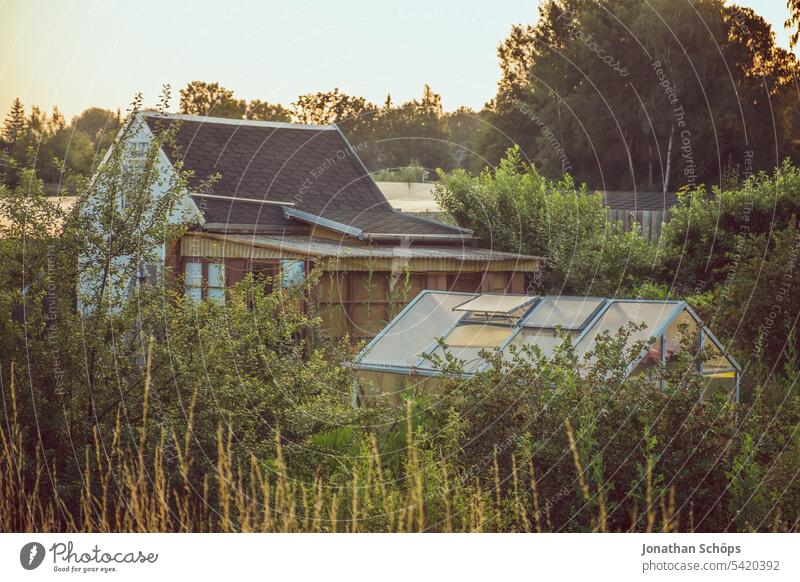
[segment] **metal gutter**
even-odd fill
[[[305,235],[309,234],[306,226],[278,226],[249,224],[207,223],[201,226],[201,231],[210,233],[217,232],[223,234],[243,234],[266,235],[292,235],[290,234]]]
[[[475,376],[475,372],[468,372],[456,374],[450,373],[443,373],[437,370],[420,369],[402,366],[383,366],[375,364],[364,364],[346,363],[345,365],[352,368],[380,372],[388,372],[406,375],[417,375],[429,377],[444,377],[468,379]]]

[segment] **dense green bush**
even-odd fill
[[[517,148],[511,148],[495,170],[486,169],[476,177],[461,169],[443,175],[435,190],[436,198],[443,210],[452,215],[459,225],[468,228],[494,249],[536,255],[546,257],[542,283],[544,290],[557,293],[584,293],[596,295],[626,294],[644,279],[660,274],[656,246],[633,230],[624,232],[616,223],[608,222],[601,194],[588,193],[586,185],[577,186],[568,175],[556,183],[541,176],[534,167],[524,162]]]
[[[795,223],[800,215],[800,169],[787,161],[770,175],[763,172],[749,178],[734,188],[722,190],[715,187],[710,194],[704,187],[679,194],[679,204],[671,210],[671,217],[663,231],[665,278],[677,294],[691,293],[696,289],[708,289],[724,283],[739,262],[757,249],[743,247],[751,237],[771,234]],[[765,257],[765,246],[760,254]]]

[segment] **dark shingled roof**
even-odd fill
[[[603,193],[606,206],[613,209],[628,210],[667,210],[676,205],[677,201],[676,193],[670,192],[664,193],[660,191],[605,191]]]
[[[185,169],[194,173],[189,185],[193,193],[200,191],[203,182],[217,174],[221,175],[209,195],[248,198],[294,203],[296,209],[372,233],[407,235],[464,235],[464,230],[401,213],[391,207],[341,132],[334,126],[316,126],[146,113],[143,118],[154,132],[173,123],[179,123],[176,135],[177,151],[164,151],[172,163],[182,160]],[[281,206],[221,200],[193,196],[208,223],[227,225],[250,225],[280,229],[298,227],[304,223],[285,218]]]

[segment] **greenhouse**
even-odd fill
[[[706,381],[706,390],[725,390],[738,400],[741,367],[685,301],[668,300],[615,299],[598,297],[513,295],[506,294],[423,291],[378,334],[359,354],[353,362],[359,381],[359,397],[368,399],[380,395],[398,395],[411,383],[435,384],[443,375],[434,362],[448,353],[463,362],[461,374],[466,378],[491,366],[484,355],[497,349],[508,362],[516,351],[510,346],[536,345],[544,356],[549,356],[568,336],[579,357],[589,359],[598,335],[606,332],[613,334],[632,323],[637,325],[627,340],[628,352],[639,342],[655,341],[628,364],[628,375],[636,375],[660,365],[668,366],[683,349],[691,349],[695,369]]]

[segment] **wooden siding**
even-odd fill
[[[484,277],[459,275],[455,278],[437,273],[395,273],[380,271],[370,273],[337,271],[323,274],[314,295],[313,305],[317,316],[321,317],[323,334],[330,337],[350,336],[354,341],[372,338],[384,327],[414,298],[423,290],[445,290],[469,292],[489,291],[500,292],[512,292],[519,284],[522,274],[513,272],[489,273]]]
[[[470,292],[484,291],[518,293],[524,292],[525,279],[538,265],[538,261],[525,260],[521,261],[460,261],[456,258],[435,259],[429,258],[403,260],[399,269],[397,260],[354,258],[342,258],[323,273],[319,283],[312,293],[312,301],[306,307],[311,314],[320,318],[322,335],[329,337],[350,337],[353,342],[372,338],[424,289]],[[280,259],[304,260],[307,271],[313,267],[315,258],[293,252],[281,252],[275,249],[227,241],[219,238],[191,234],[183,237],[171,250],[169,264],[177,275],[183,274],[185,262],[216,262],[225,264],[225,284],[230,287],[242,280],[248,272],[262,273],[277,279],[280,275]]]

